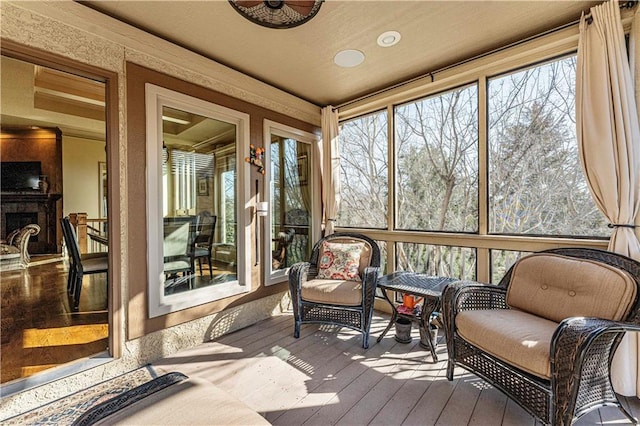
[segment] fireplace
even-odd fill
[[[61,238],[58,238],[58,213],[61,209],[61,194],[50,194],[34,192],[22,193],[3,192],[0,196],[0,234],[4,238],[8,233],[29,223],[37,224],[41,229],[39,234],[30,238],[28,249],[31,254],[45,254],[60,253]]]
[[[38,224],[38,211],[34,212],[5,213],[5,220],[6,234],[16,229],[21,228],[29,224]],[[39,234],[31,236],[30,241],[38,241]]]

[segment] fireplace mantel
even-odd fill
[[[35,192],[0,192],[0,202],[5,203],[17,203],[40,202],[54,202],[58,200],[62,197],[62,194],[52,193],[43,193],[33,191]]]

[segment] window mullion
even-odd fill
[[[478,231],[479,235],[487,235],[489,226],[488,219],[488,122],[488,113],[487,84],[486,76],[481,76],[478,80],[478,183]],[[476,274],[478,280],[485,282],[489,282],[490,272],[490,253],[488,249],[484,249],[478,248],[476,254]]]
[[[396,171],[395,148],[395,130],[394,105],[387,105],[387,137],[388,145],[387,154],[388,158],[387,163],[389,165],[388,176],[389,193],[388,200],[388,211],[387,230],[392,232],[396,227],[397,210],[396,203],[396,194],[395,175]],[[394,243],[387,243],[387,255],[386,264],[389,273],[396,271],[396,264],[395,260],[396,256],[396,247]]]

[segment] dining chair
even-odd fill
[[[217,218],[215,215],[211,215],[209,211],[204,211],[197,216],[196,221],[196,234],[191,247],[191,258],[192,270],[195,270],[195,261],[197,258],[201,277],[202,275],[202,259],[206,258],[209,268],[210,276],[212,276],[212,255],[213,241]]]
[[[97,253],[81,255],[75,231],[68,216],[61,218],[61,225],[66,246],[70,256],[69,271],[67,286],[67,292],[73,297],[72,311],[78,311],[83,279],[84,275],[103,273],[108,274],[108,260],[107,253]]]
[[[164,227],[163,246],[164,264],[163,268],[166,279],[173,279],[166,284],[177,284],[182,282],[193,275],[194,271],[193,265],[190,258],[190,249],[193,239],[193,217],[178,218],[172,218],[171,220],[165,219]],[[183,276],[178,280],[176,279],[180,273]]]

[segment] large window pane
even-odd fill
[[[272,270],[285,269],[300,261],[307,261],[310,256],[310,222],[310,213],[312,205],[312,194],[309,179],[311,175],[310,163],[310,144],[298,141],[296,139],[272,135],[271,148],[271,200]]]
[[[239,207],[248,201],[248,168],[238,168],[238,158],[244,158],[248,153],[248,115],[190,96],[151,84],[145,84],[147,122],[146,133],[146,162],[147,206],[148,310],[151,318],[234,295],[246,292],[248,237],[245,227],[238,225],[244,210]]]
[[[396,244],[396,259],[397,269],[420,273],[424,273],[429,275],[450,277],[467,280],[474,280],[476,276],[476,250],[472,248],[442,246],[413,243],[402,243],[400,242]]]
[[[395,142],[397,171],[396,180],[397,228],[412,230],[437,230],[467,232],[476,232],[478,228],[478,147],[477,86],[473,85],[426,98],[412,103],[396,107],[395,112],[396,138]]]
[[[340,139],[341,202],[336,225],[344,227],[387,228],[388,192],[388,153],[387,114],[383,111],[341,123],[339,141]]]
[[[490,233],[587,236],[603,236],[608,234],[604,218],[595,205],[588,190],[579,161],[575,125],[575,77],[576,57],[572,56],[489,80],[488,89],[489,115],[489,213]]]
[[[180,293],[237,279],[236,204],[237,183],[235,157],[236,130],[235,125],[170,107],[163,106],[163,127],[162,169],[163,177],[163,211],[165,295]]]
[[[491,283],[498,284],[512,265],[518,260],[529,253],[529,252],[503,250],[494,250],[490,250],[491,266]]]

